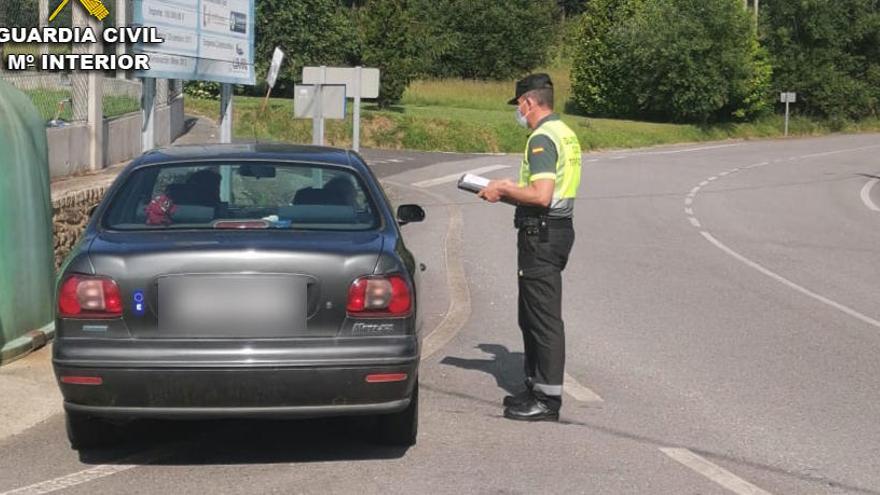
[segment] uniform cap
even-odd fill
[[[514,105],[518,103],[518,99],[524,94],[530,91],[538,89],[553,89],[553,84],[549,75],[545,73],[538,73],[536,74],[531,74],[520,80],[516,84],[515,97],[508,102],[508,104]]]

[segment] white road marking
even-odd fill
[[[694,214],[693,209],[688,207],[689,208],[685,208],[685,213],[690,216],[693,216]]]
[[[692,196],[688,196],[685,200],[685,204],[689,206],[692,205],[694,199]]]
[[[132,455],[119,460],[120,464],[102,464],[80,471],[23,487],[0,493],[0,495],[41,495],[67,489],[104,478],[148,464],[168,455],[182,444],[175,444]]]
[[[628,158],[627,154],[622,156],[618,156],[610,157],[611,160],[619,160]]]
[[[771,495],[770,493],[758,487],[700,456],[687,449],[679,448],[660,448],[659,450],[669,457],[692,470],[738,495]]]
[[[598,162],[600,160],[598,159],[588,159],[583,161],[586,163]]]
[[[52,479],[9,491],[0,493],[0,495],[40,495],[66,489],[103,478],[113,475],[117,473],[129,470],[139,466],[135,464],[121,464],[119,465],[99,465],[89,469]]]
[[[805,155],[789,158],[789,160],[827,156],[841,153],[857,151],[861,151],[871,149],[880,148],[880,145],[872,145],[868,146],[837,150],[826,152]]]
[[[603,400],[600,396],[588,388],[577,382],[576,379],[566,372],[564,375],[564,381],[563,388],[564,392],[571,396],[576,400],[582,402],[602,402]]]
[[[880,212],[880,207],[877,206],[873,201],[870,194],[873,187],[880,183],[880,179],[875,178],[871,180],[862,188],[861,193],[861,198],[865,205],[871,210]]]
[[[698,187],[694,187],[690,192],[691,195],[694,195],[698,193],[701,188],[700,186],[696,186]]]
[[[689,217],[688,219],[693,226],[697,228],[701,228],[701,224],[700,223],[697,219],[693,217]]]
[[[412,183],[411,185],[415,187],[424,188],[432,187],[438,185],[457,181],[464,173],[477,174],[481,174],[510,167],[506,165],[492,165],[454,174],[452,174],[436,178]]]
[[[400,159],[389,159],[386,161],[393,163],[401,163],[404,161]]]
[[[731,143],[733,144],[728,144],[707,146],[675,150],[659,151],[650,151],[639,153],[639,155],[657,155],[674,154],[694,152],[724,148],[735,146],[739,146],[741,143]]]
[[[732,257],[752,268],[773,279],[799,292],[836,309],[850,316],[875,327],[880,328],[880,321],[865,315],[855,310],[812,291],[793,282],[749,259],[733,250],[718,240],[709,233],[705,231],[700,231],[704,238]]]
[[[706,180],[710,182],[717,180],[718,178],[718,176],[714,176],[709,178]]]
[[[704,187],[708,185],[709,183],[709,181],[707,180],[703,180],[699,185],[700,187]]]
[[[719,173],[720,178],[721,177],[724,177],[730,174],[732,172],[730,171],[726,171]]]

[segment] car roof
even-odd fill
[[[352,159],[348,150],[330,147],[286,144],[246,143],[248,144],[213,144],[178,146],[149,151],[131,163],[128,168],[161,163],[192,160],[205,161],[249,160],[286,161],[321,163],[348,166],[361,169],[361,161]]]

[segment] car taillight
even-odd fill
[[[363,277],[354,281],[349,290],[347,309],[350,316],[405,316],[411,313],[412,298],[409,286],[405,279],[397,274],[392,276]]]
[[[65,280],[59,289],[58,304],[59,317],[68,318],[111,318],[121,316],[122,312],[122,298],[117,284],[111,278],[73,275]]]

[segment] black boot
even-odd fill
[[[532,396],[532,391],[528,389],[522,392],[512,395],[508,395],[504,397],[503,402],[503,406],[508,407],[522,404],[528,401]]]
[[[551,406],[535,397],[532,397],[523,403],[516,405],[511,405],[504,410],[504,416],[509,419],[523,421],[558,421],[559,417],[559,410]]]

